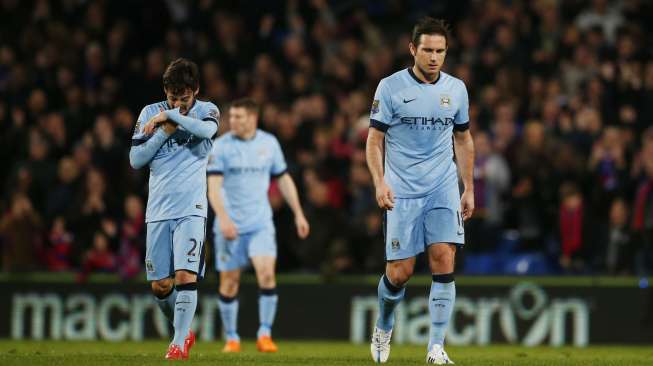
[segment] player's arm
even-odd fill
[[[463,131],[459,130],[459,131],[454,130],[454,147],[458,169],[460,175],[462,179],[464,187],[464,191],[461,197],[462,213],[464,221],[468,219],[472,216],[474,209],[474,191],[473,178],[474,156],[474,146],[472,136],[468,128]]]
[[[236,238],[237,234],[237,228],[229,216],[224,206],[224,201],[222,195],[222,189],[224,178],[223,174],[215,173],[209,173],[207,180],[209,201],[219,222],[221,232],[227,240],[232,240]]]
[[[148,164],[162,145],[168,139],[169,135],[162,129],[158,129],[148,140],[136,139],[132,139],[132,144],[129,155],[130,161],[130,165],[135,169],[139,169]]]
[[[299,197],[296,186],[290,174],[286,172],[281,175],[278,179],[278,185],[283,197],[290,207],[294,214],[298,236],[303,239],[307,237],[309,233],[309,226],[300,203]]]
[[[464,191],[461,197],[461,212],[464,220],[471,218],[474,210],[474,194],[473,179],[474,157],[474,146],[472,137],[469,128],[469,99],[466,87],[461,81],[458,90],[459,91],[460,105],[454,119],[453,133],[454,137],[454,150],[456,157],[458,170],[464,185]]]
[[[171,121],[183,127],[188,132],[197,137],[205,139],[209,139],[213,137],[217,131],[219,122],[218,122],[217,118],[209,117],[202,119],[198,119],[182,115],[177,108],[172,110],[168,110],[161,112],[165,115],[166,119]]]
[[[386,79],[379,81],[370,112],[370,126],[367,139],[366,148],[366,158],[369,170],[371,174],[375,188],[375,194],[377,202],[380,208],[390,210],[394,207],[394,195],[391,189],[384,180],[384,169],[383,165],[385,136],[387,131],[390,127],[390,123],[393,119],[393,110],[392,93]]]
[[[373,180],[376,192],[376,198],[379,208],[391,210],[394,206],[394,196],[392,191],[388,185],[384,182],[383,164],[384,144],[385,132],[376,127],[370,127],[368,134],[366,146],[366,158],[368,167]]]
[[[150,163],[156,153],[174,131],[174,128],[170,129],[168,125],[163,128],[158,129],[153,133],[146,128],[157,118],[155,116],[145,123],[147,119],[147,107],[142,110],[142,111],[136,124],[129,156],[131,166],[135,169],[139,169]]]

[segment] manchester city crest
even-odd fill
[[[451,98],[447,95],[441,95],[440,102],[440,106],[443,108],[449,108],[451,103]]]

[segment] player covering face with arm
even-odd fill
[[[443,348],[444,338],[455,299],[455,288],[453,272],[456,247],[464,243],[463,221],[472,216],[474,208],[472,171],[474,155],[473,144],[468,128],[468,97],[464,82],[441,71],[447,52],[448,27],[444,21],[424,17],[414,28],[409,49],[415,64],[380,81],[372,106],[371,119],[366,151],[367,161],[375,186],[377,203],[385,212],[386,225],[384,234],[387,260],[385,273],[379,283],[378,292],[380,311],[372,337],[371,352],[375,362],[386,362],[389,356],[391,335],[394,323],[394,310],[404,296],[406,283],[413,274],[416,256],[426,250],[433,277],[429,299],[431,322],[427,362],[438,364],[452,363]],[[457,172],[462,178],[464,190],[460,195]]]
[[[233,103],[229,110],[230,131],[216,140],[207,171],[209,199],[217,217],[214,223],[216,267],[220,274],[219,307],[227,341],[223,352],[240,352],[240,339],[237,332],[238,301],[237,297],[240,281],[241,269],[251,263],[255,270],[260,290],[259,303],[259,313],[260,325],[257,336],[257,348],[263,352],[277,352],[277,346],[272,342],[271,331],[276,311],[277,301],[275,273],[276,253],[276,242],[271,209],[267,195],[271,177],[276,178],[280,191],[293,212],[298,236],[303,239],[309,235],[309,226],[303,212],[294,182],[287,170],[282,151],[276,138],[272,135],[257,129],[259,107],[252,99],[241,99]]]
[[[197,281],[204,271],[204,242],[207,208],[205,170],[213,138],[218,128],[219,111],[213,103],[196,100],[199,89],[199,75],[197,67],[193,62],[180,58],[169,65],[163,77],[163,83],[166,101],[151,104],[143,108],[136,125],[130,152],[130,163],[135,170],[149,165],[150,172],[148,201],[146,215],[147,232],[146,245],[146,266],[147,276],[158,305],[174,327],[175,333],[166,355],[167,360],[187,358],[195,339],[190,327],[197,305]]]

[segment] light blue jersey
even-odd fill
[[[149,135],[144,134],[143,129],[148,120],[157,115],[161,109],[166,110],[171,119],[184,118],[178,114],[178,110],[172,110],[166,101],[147,105],[141,112],[136,125],[132,143],[133,147],[146,143],[150,138],[165,139],[149,162],[150,170],[148,201],[145,222],[151,222],[181,218],[187,216],[207,216],[206,175],[206,167],[209,153],[212,146],[212,138],[202,138],[187,131],[180,123],[175,133],[168,137],[159,129],[155,134]],[[219,110],[213,103],[196,100],[186,116],[201,122],[218,124]]]
[[[217,139],[211,152],[207,169],[207,174],[220,174],[224,175],[223,192],[225,209],[236,226],[240,234],[251,232],[265,227],[272,222],[272,212],[267,195],[271,177],[277,177],[283,175],[288,169],[279,143],[274,136],[261,130],[257,130],[255,136],[248,140],[239,139],[233,133],[229,132]],[[215,219],[214,228],[215,232],[219,232],[219,222]]]
[[[413,74],[412,69],[408,68],[395,73],[381,80],[376,91],[370,116],[371,126],[385,132],[385,164],[384,175],[385,181],[392,189],[397,198],[417,198],[426,196],[440,187],[457,181],[456,165],[453,160],[453,130],[465,131],[468,127],[468,96],[466,88],[462,81],[443,72],[433,84],[424,83]]]

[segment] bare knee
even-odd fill
[[[235,297],[238,293],[239,289],[240,275],[239,273],[221,272],[220,275],[220,280],[219,291],[220,295],[227,297]]]
[[[432,273],[451,273],[454,271],[455,255],[456,249],[455,245],[447,244],[434,244],[429,247],[429,265]]]
[[[162,298],[169,294],[172,290],[174,285],[174,281],[170,278],[164,278],[166,279],[156,280],[151,282],[151,288],[154,295],[160,298]]]
[[[276,287],[276,283],[274,271],[263,271],[256,277],[258,277],[259,287],[263,289],[269,289],[274,288]]]
[[[176,285],[180,285],[197,282],[197,276],[198,275],[193,272],[188,271],[184,270],[179,270],[175,272],[175,283]]]
[[[398,287],[403,287],[408,281],[412,277],[414,269],[414,261],[412,262],[388,262],[386,269],[386,275],[389,280],[393,284]]]

